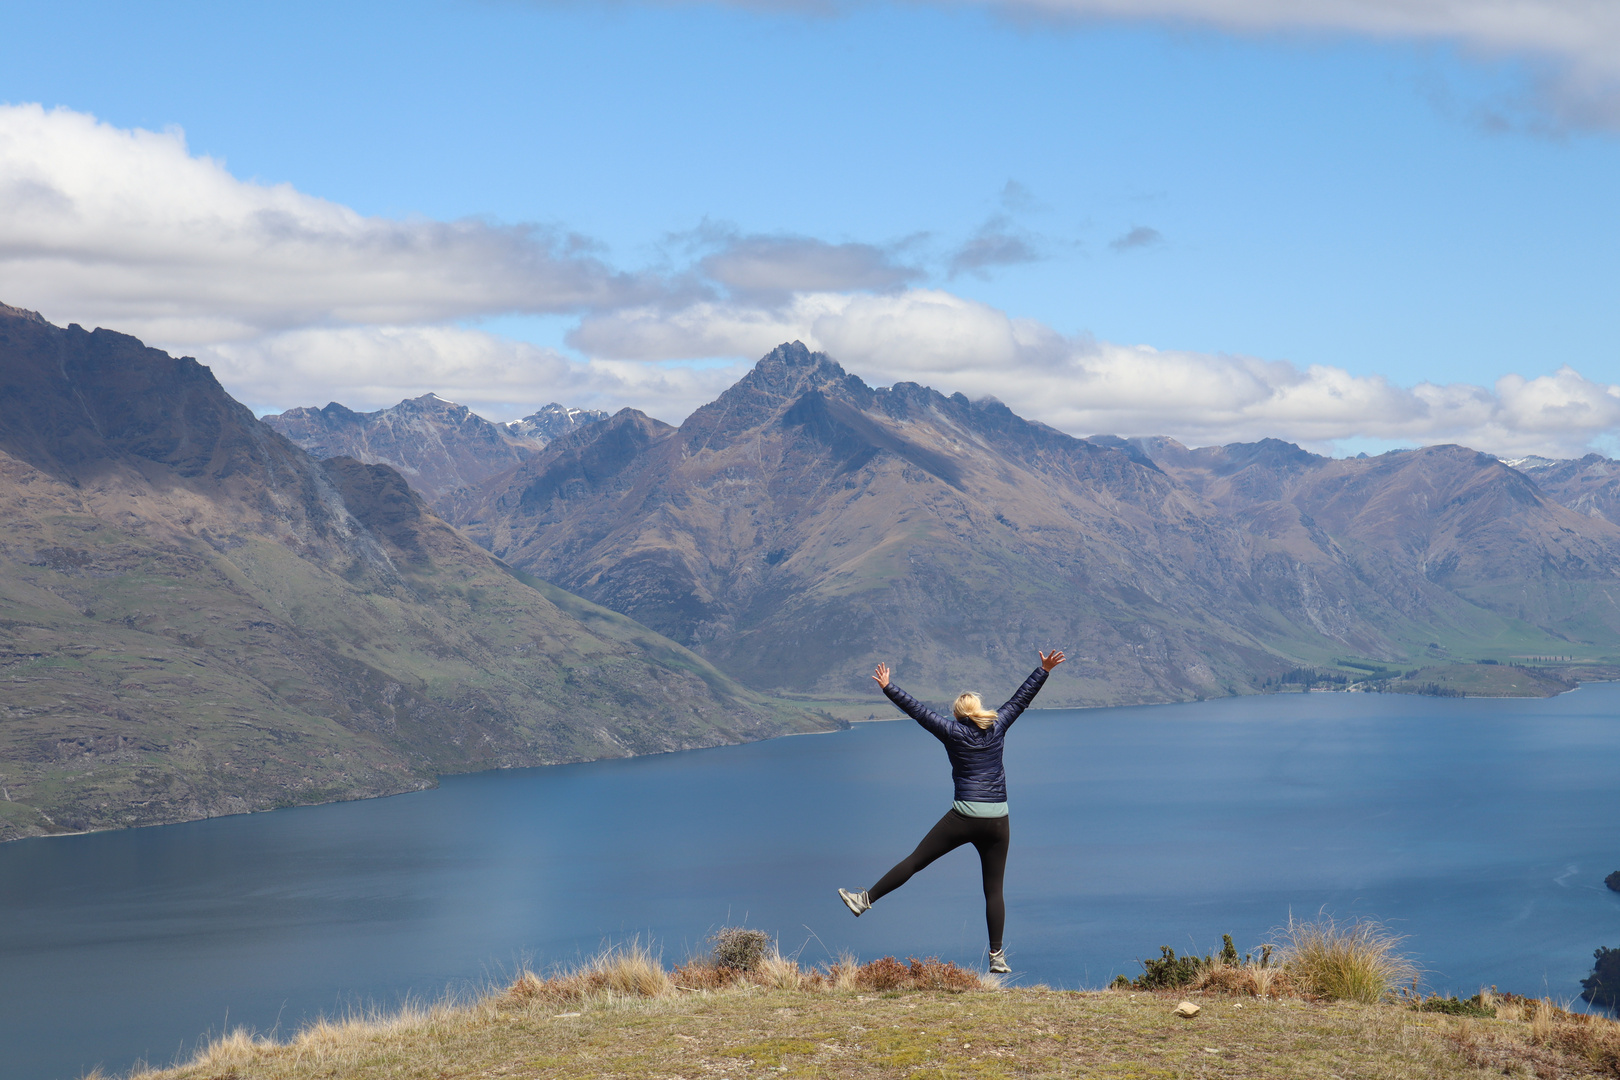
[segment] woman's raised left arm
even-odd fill
[[[1040,666],[1035,670],[1030,675],[1006,703],[997,711],[1000,721],[1006,726],[1010,726],[1029,705],[1044,684],[1050,671],[1065,660],[1064,654],[1059,650],[1054,650],[1051,654],[1039,653],[1041,660]]]

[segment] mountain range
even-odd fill
[[[33,313],[0,306],[0,706],[0,838],[169,821],[415,789],[445,772],[592,759],[711,745],[837,726],[830,718],[762,697],[648,628],[502,563],[444,522],[395,469],[342,456],[318,460],[258,420],[193,359],[175,358],[114,331],[55,327]]]
[[[886,659],[906,685],[936,695],[1015,682],[1038,648],[1065,647],[1077,660],[1043,697],[1043,704],[1117,704],[1253,692],[1295,668],[1348,658],[1393,666],[1554,655],[1609,662],[1620,621],[1620,531],[1594,495],[1579,509],[1564,505],[1523,471],[1465,447],[1443,446],[1340,461],[1274,440],[1193,450],[1167,439],[1077,438],[1019,417],[995,400],[973,401],[910,383],[874,388],[796,342],[776,348],[737,384],[675,428],[631,409],[557,439],[525,461],[446,501],[447,518],[505,561],[647,624],[698,652],[743,683],[776,693],[839,697],[863,695],[872,664]],[[1553,486],[1566,493],[1600,487],[1591,461]]]
[[[109,330],[55,327],[32,313],[0,310],[0,837],[155,822],[413,789],[445,772],[645,753],[832,728],[870,697],[869,670],[883,659],[904,686],[928,697],[1012,687],[1044,648],[1065,648],[1072,660],[1042,695],[1042,706],[1174,701],[1334,680],[1440,692],[1552,693],[1579,677],[1614,676],[1620,615],[1620,464],[1601,457],[1505,461],[1456,445],[1334,460],[1277,440],[1191,449],[1165,437],[1070,436],[1006,408],[910,383],[872,388],[825,355],[786,343],[676,427],[629,408],[610,417],[552,404],[516,424],[496,424],[432,394],[364,414],[335,403],[255,420],[202,366]]]
[[[384,409],[361,414],[335,402],[320,408],[297,408],[261,417],[262,421],[319,458],[349,457],[371,464],[386,464],[397,471],[432,504],[461,489],[474,487],[496,474],[523,461],[557,437],[606,418],[606,412],[568,408],[552,402],[520,420],[505,424],[493,423],[463,406],[429,393]]]

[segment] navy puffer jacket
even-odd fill
[[[882,689],[888,698],[944,744],[951,763],[956,801],[998,803],[1007,801],[1005,772],[1002,757],[1006,731],[1027,707],[1046,681],[1049,672],[1038,666],[1006,703],[997,710],[997,719],[989,729],[981,729],[971,720],[939,715],[892,683]]]

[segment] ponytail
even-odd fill
[[[957,720],[970,720],[982,730],[988,730],[999,717],[995,711],[985,709],[978,694],[974,692],[968,691],[960,694],[955,701],[953,711]]]

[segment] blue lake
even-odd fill
[[[835,888],[870,886],[949,806],[951,790],[943,749],[909,720],[833,734],[630,760],[449,777],[438,790],[384,799],[0,846],[0,1080],[70,1080],[90,1069],[166,1063],[228,1025],[286,1032],[313,1016],[479,989],[526,962],[543,969],[639,934],[679,961],[719,926],[745,923],[777,934],[782,948],[818,963],[845,949],[863,958],[907,954],[983,964],[984,933],[976,857],[969,846],[943,859],[857,921],[838,902]],[[1405,935],[1432,988],[1469,995],[1481,986],[1574,999],[1597,945],[1620,946],[1620,897],[1601,883],[1620,861],[1620,684],[1598,684],[1552,700],[1507,701],[1331,694],[1254,697],[1172,706],[1027,713],[1008,737],[1013,846],[1008,872],[1008,953],[1023,982],[1097,988],[1165,945],[1207,953],[1229,932],[1248,949],[1293,915],[1377,916]]]

